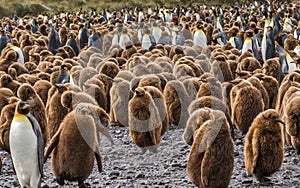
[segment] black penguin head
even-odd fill
[[[67,65],[63,64],[62,66],[61,64],[61,70],[69,71],[69,69]]]
[[[250,37],[250,38],[254,36],[252,31],[247,31],[246,35],[248,36],[246,37]]]
[[[17,113],[21,114],[25,114],[24,115],[29,113],[30,111],[30,106],[27,102],[23,101],[20,101],[17,105],[16,109]]]
[[[269,26],[268,25],[267,30],[269,32],[273,30],[273,27]]]

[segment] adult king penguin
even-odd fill
[[[247,31],[246,32],[246,36],[242,49],[242,54],[243,54],[249,50],[251,50],[254,55],[254,56],[257,60],[259,58],[258,55],[258,49],[256,45],[256,42],[252,39],[253,35],[253,31],[249,30]]]
[[[9,37],[6,35],[4,31],[0,31],[0,35],[1,33],[0,38],[0,55],[2,51],[7,45],[10,41]]]
[[[282,80],[284,76],[298,69],[295,62],[291,57],[288,52],[285,51],[284,48],[279,45],[276,40],[275,44],[276,46],[276,48],[279,54],[280,70],[280,80]]]
[[[17,105],[14,117],[12,121],[9,135],[10,149],[11,154],[14,167],[20,184],[22,188],[27,187],[32,187],[34,188],[41,187],[41,179],[43,175],[43,162],[44,144],[43,137],[40,126],[35,118],[30,113],[30,108],[29,104],[23,101],[19,101]]]
[[[92,35],[91,34],[88,40],[88,47],[94,46],[95,47],[98,49],[100,49],[102,52],[102,40],[97,31],[94,29]]]
[[[203,31],[203,26],[199,24],[198,26],[197,24],[197,29],[194,34],[193,41],[195,45],[198,45],[202,47],[206,47],[207,45],[207,38],[204,32]]]
[[[87,27],[85,26],[84,25],[82,29],[80,29],[78,36],[79,45],[80,49],[84,48],[87,44],[88,46],[88,40],[90,35]]]
[[[18,57],[19,57],[17,61],[22,65],[24,65],[25,64],[23,52],[22,52],[21,48],[18,47],[13,45],[10,43],[9,44],[8,42],[7,47],[13,50],[18,53]]]
[[[57,80],[56,78],[56,83],[54,84],[59,84],[72,83],[70,84],[74,85],[74,82],[71,76],[70,77],[69,69],[66,65],[62,64],[64,65],[61,65],[61,69],[59,74],[58,75]]]
[[[264,31],[264,35],[262,41],[261,47],[262,53],[262,58],[264,62],[268,60],[269,59],[276,57],[275,43],[274,34],[273,28],[270,26],[268,26],[266,31]]]
[[[294,31],[294,37],[295,39],[300,40],[300,26],[298,26]]]

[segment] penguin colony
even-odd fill
[[[300,4],[261,1],[248,4],[236,4],[232,6],[220,5],[213,7],[204,5],[178,6],[172,9],[157,6],[153,9],[130,8],[120,11],[102,10],[100,14],[97,10],[61,13],[54,15],[41,14],[35,17],[26,16],[22,18],[15,15],[3,18],[1,24],[0,49],[0,147],[11,154],[14,167],[21,187],[40,187],[43,174],[43,164],[51,154],[51,168],[55,179],[59,185],[64,185],[65,181],[77,181],[79,187],[85,187],[84,181],[90,176],[96,158],[99,173],[104,170],[99,146],[100,132],[113,144],[113,139],[107,130],[108,126],[128,127],[132,141],[143,152],[160,152],[159,144],[166,131],[171,131],[170,126],[183,130],[183,139],[191,148],[186,167],[188,177],[198,187],[229,187],[234,164],[234,134],[241,134],[245,139],[244,147],[245,167],[249,174],[261,181],[281,168],[284,156],[284,144],[291,145],[300,155],[300,72],[298,68],[300,61]],[[2,164],[0,155],[0,174]]]

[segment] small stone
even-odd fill
[[[245,179],[247,180],[243,180],[242,183],[243,184],[252,184],[253,180],[249,179]]]
[[[120,172],[116,171],[112,171],[114,172],[111,172],[109,176],[119,176],[120,174]]]
[[[19,185],[18,181],[13,181],[12,183],[14,187],[18,187]]]
[[[146,176],[144,174],[140,173],[136,175],[135,178],[144,178]]]
[[[234,152],[234,156],[236,157],[239,156],[239,152]]]

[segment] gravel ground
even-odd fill
[[[147,151],[145,154],[141,154],[141,150],[134,145],[131,141],[129,133],[127,128],[109,127],[109,130],[114,140],[115,145],[111,146],[106,138],[102,137],[101,144],[101,150],[104,161],[104,172],[100,173],[97,170],[95,165],[93,172],[85,182],[92,187],[110,187],[114,188],[121,187],[195,187],[189,180],[186,171],[186,162],[190,148],[183,142],[182,137],[183,130],[172,128],[163,136],[158,153],[151,153]],[[300,162],[298,157],[290,146],[286,146],[285,151],[285,157],[284,162],[280,170],[271,176],[269,182],[259,184],[254,178],[247,175],[244,165],[243,147],[244,137],[236,133],[235,148],[235,164],[230,187],[300,187]],[[10,156],[5,152],[0,150],[0,154],[3,160],[3,172],[0,176],[0,187],[15,187],[19,186],[17,178],[13,173]],[[48,160],[44,167],[45,176],[42,185],[47,185],[50,187],[60,187],[54,179],[50,169],[50,160]],[[77,186],[77,182],[66,182],[65,187],[73,187]]]

